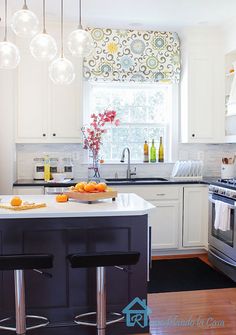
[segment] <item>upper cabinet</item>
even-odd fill
[[[182,40],[182,69],[181,92],[181,140],[185,143],[217,143],[224,142],[224,59],[220,34],[219,36],[215,33],[198,30],[199,31],[190,31],[183,33]]]
[[[17,88],[16,123],[16,143],[80,143],[82,139],[81,129],[82,125],[82,60],[74,58],[72,60],[75,68],[76,78],[72,84],[63,86],[56,85],[49,79],[48,68],[48,64],[42,63],[35,60],[30,54],[28,45],[21,47],[21,61],[18,69]]]
[[[236,77],[235,73],[236,69],[236,51],[234,51],[227,54],[226,53],[225,60],[225,130],[226,142],[232,143],[230,142],[236,142]]]

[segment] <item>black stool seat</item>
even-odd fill
[[[134,265],[139,261],[140,253],[138,252],[111,252],[106,252],[85,253],[73,254],[67,256],[67,257],[71,264],[72,269],[73,268],[79,268],[98,267],[102,267],[122,265]]]
[[[8,270],[17,270],[36,269],[48,269],[53,267],[53,256],[49,254],[12,254],[10,255],[0,255],[0,269],[1,271]]]

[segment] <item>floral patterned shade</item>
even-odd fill
[[[94,52],[88,57],[84,59],[84,78],[88,80],[130,81],[146,81],[150,82],[163,81],[167,81],[178,82],[180,78],[180,46],[178,34],[170,32],[148,31],[120,30],[92,28],[88,28],[95,46]]]

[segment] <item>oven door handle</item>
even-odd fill
[[[228,261],[222,258],[210,250],[207,251],[213,256],[220,260],[222,262],[232,267],[236,268],[236,262],[235,264]]]
[[[235,208],[236,210],[236,206],[233,206],[229,204],[226,202],[219,200],[217,201],[220,201],[228,205],[229,208],[234,210]],[[211,198],[213,197],[210,197],[208,198],[211,203],[215,204],[217,202]]]

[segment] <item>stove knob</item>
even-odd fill
[[[230,191],[225,191],[225,195],[229,197],[232,197],[232,195]]]

